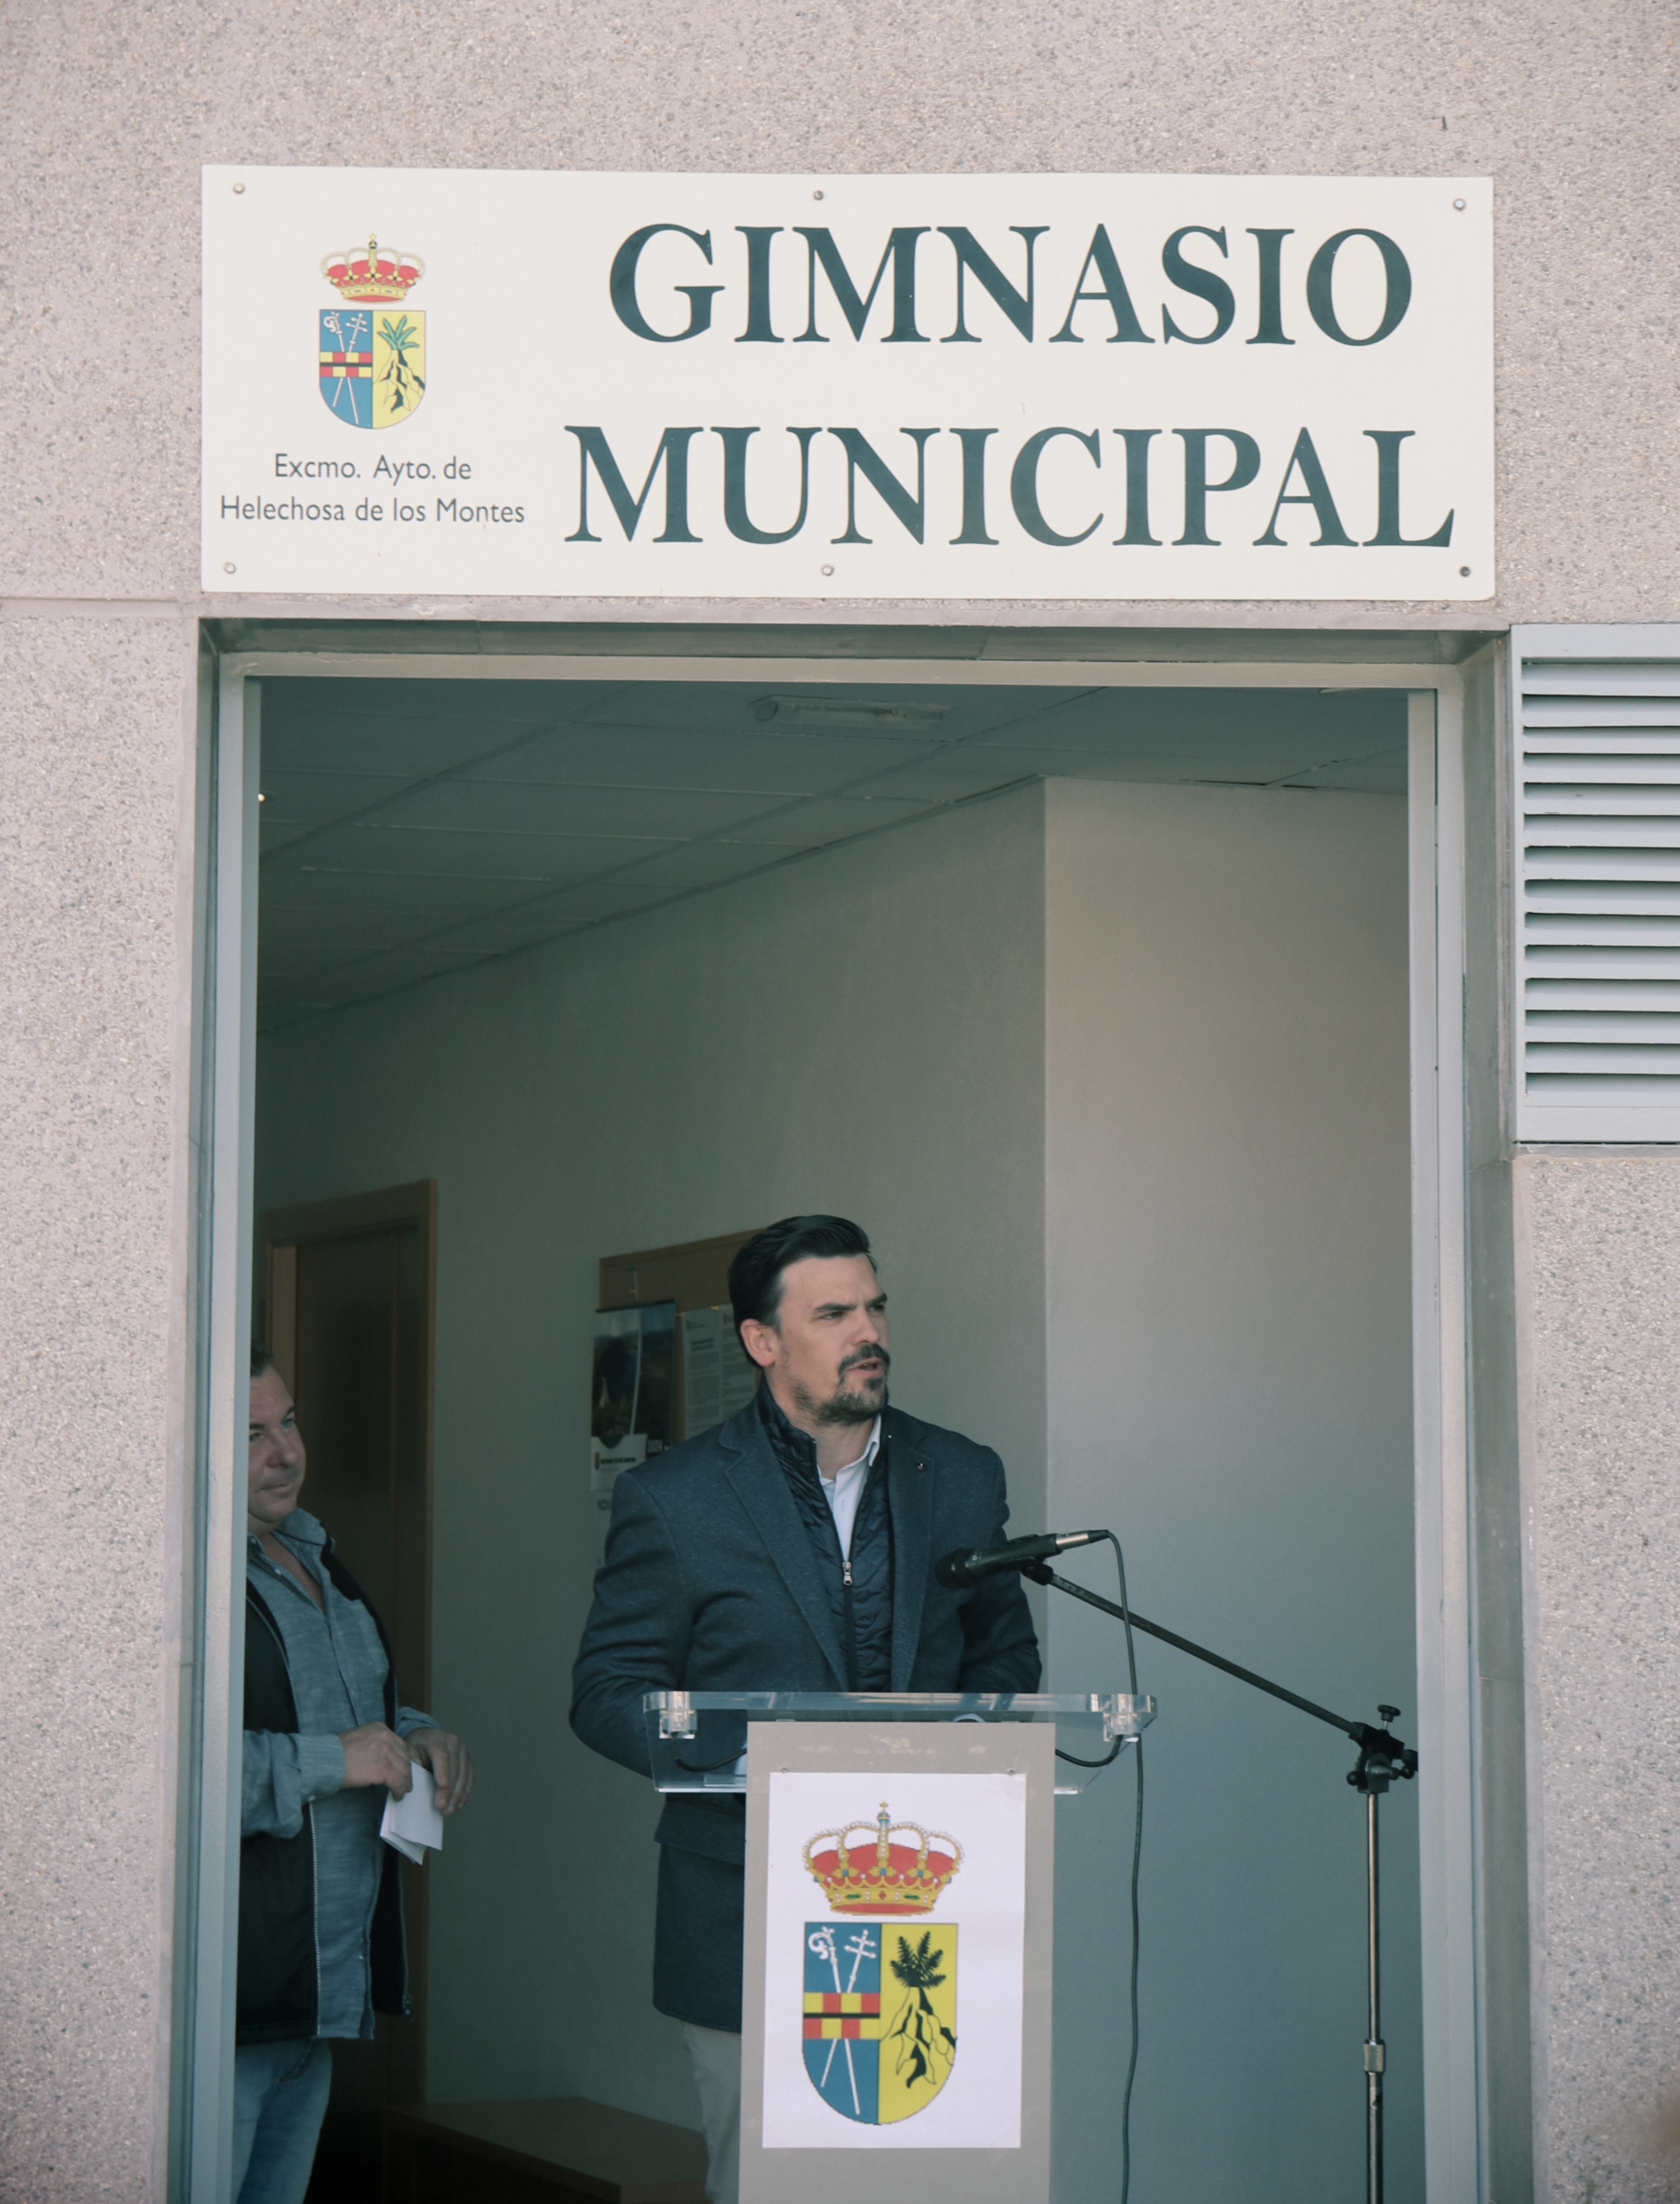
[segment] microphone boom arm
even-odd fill
[[[1359,1763],[1348,1780],[1356,1788],[1386,1787],[1391,1779],[1408,1780],[1417,1773],[1417,1755],[1386,1729],[1350,1721],[1229,1660],[1143,1617],[1133,1607],[1127,1609],[1061,1576],[1044,1562],[1024,1563],[1021,1573],[1033,1580],[1055,1588],[1124,1621],[1129,1610],[1130,1625],[1344,1733],[1359,1749]]]

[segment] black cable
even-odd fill
[[[1130,2017],[1131,2047],[1123,2096],[1121,2140],[1121,2204],[1128,2204],[1131,2162],[1130,2115],[1133,2084],[1139,2057],[1139,1974],[1140,1922],[1139,1893],[1144,1800],[1143,1745],[1141,1737],[1137,1740],[1136,1757],[1137,1785],[1130,1890],[1132,1944],[1130,1974]]]
[[[1121,1612],[1125,1628],[1131,1696],[1138,1697],[1135,1656],[1122,1552],[1113,1533],[1105,1532],[1103,1535],[1113,1547],[1115,1553],[1121,1594]],[[1111,1764],[1118,1756],[1127,1740],[1117,1737],[1107,1755],[1099,1759],[1086,1759],[1057,1749],[1056,1757],[1072,1765],[1100,1769]],[[1046,1568],[1041,1575],[1039,1567],[1022,1571],[1039,1581],[1059,1582]]]
[[[1129,1976],[1130,2050],[1123,2094],[1121,2133],[1121,2204],[1128,2204],[1131,2164],[1130,2112],[1139,2048],[1139,1992],[1140,1938],[1139,1882],[1145,1789],[1142,1737],[1133,1739],[1136,1749],[1136,1793],[1130,1881],[1131,1954]],[[1139,1695],[1133,1638],[1122,1550],[1113,1532],[1103,1532],[1115,1554],[1121,1598],[1120,1613],[1125,1630],[1130,1692],[1134,1701]],[[1041,1564],[1027,1567],[1023,1573],[1091,1600],[1095,1597],[1080,1591]],[[1100,1768],[1110,1763],[1127,1740],[1120,1737],[1105,1759],[1090,1762],[1059,1751],[1056,1757],[1077,1765]]]
[[[1122,2104],[1121,2141],[1121,2204],[1128,2204],[1131,2164],[1130,2112],[1139,2048],[1139,1990],[1140,1940],[1139,1883],[1145,1787],[1142,1734],[1136,1739],[1136,1792],[1130,1883],[1131,1952],[1129,1983],[1130,2049]],[[1134,1644],[1122,1549],[1112,1532],[1105,1534],[1115,1554],[1127,1649],[1131,1696],[1136,1700],[1138,1690]]]
[[[1099,1759],[1088,1759],[1056,1749],[1055,1756],[1057,1759],[1075,1766],[1100,1769],[1110,1765],[1118,1757],[1127,1740],[1122,1737],[1115,1739],[1109,1752]]]
[[[1103,1534],[1115,1553],[1121,1596],[1121,1608],[1126,1638],[1131,1695],[1135,1698],[1139,1695],[1132,1622],[1127,1589],[1123,1554],[1118,1541],[1110,1531]]]

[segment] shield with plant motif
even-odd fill
[[[951,2073],[956,2047],[956,1928],[948,1923],[903,1928],[893,1922],[854,1920],[804,1924],[803,2056],[808,2077],[825,2103],[843,2118],[869,2124],[888,2124],[912,2117],[933,2100]]]

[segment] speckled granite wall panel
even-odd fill
[[[7,86],[0,198],[9,236],[0,298],[0,376],[10,426],[0,486],[0,592],[164,595],[196,587],[199,167],[204,162],[665,169],[1141,170],[1494,175],[1497,183],[1500,595],[1486,620],[1665,619],[1680,605],[1680,427],[1670,371],[1680,319],[1671,264],[1671,181],[1680,145],[1674,10],[1659,0],[1493,0],[1471,10],[1455,0],[1145,0],[1112,9],[1079,0],[579,1],[540,8],[506,0],[283,0],[210,6],[206,0],[36,0],[0,12],[0,82]],[[1193,605],[1127,613],[1194,623]],[[1344,605],[1325,608],[1333,626],[1368,616]],[[1071,616],[1042,605],[1020,614],[1038,622]]]
[[[1554,2204],[1655,2204],[1675,2195],[1673,2177],[1649,2153],[1647,2126],[1659,2104],[1680,2095],[1680,1160],[1547,1158],[1523,1160],[1531,1259],[1533,1398],[1531,1501],[1535,1562],[1530,1679],[1541,1714],[1542,1988],[1545,2088],[1541,2139]]]
[[[153,2196],[161,2123],[171,1801],[172,1612],[171,1298],[176,1246],[177,850],[184,657],[178,625],[54,620],[0,627],[0,1516],[5,1524],[0,1656],[0,2196],[8,2204],[66,2204]]]
[[[0,10],[0,594],[166,597],[196,589],[199,165],[216,162],[677,169],[1152,169],[1495,175],[1501,593],[1485,620],[1654,620],[1680,614],[1680,414],[1673,396],[1672,181],[1680,133],[1674,10],[1661,0],[1489,0],[1470,10],[1454,0],[1150,0],[1102,9],[1084,0],[33,0]],[[150,2181],[165,1838],[166,1556],[169,1300],[185,1290],[170,1206],[170,1111],[186,1010],[172,839],[183,748],[178,636],[169,625],[9,623],[0,629],[0,1105],[5,1111],[0,1487],[9,1502],[9,1596],[0,1605],[4,1801],[0,1893],[8,1963],[0,2007],[0,2200],[140,2195]],[[1650,1164],[1535,1167],[1547,1826],[1553,2193],[1645,2194],[1624,2126],[1680,2047],[1662,1856],[1675,1715],[1667,1703],[1680,1509],[1666,1489],[1677,1419],[1667,1370],[1680,1182]],[[1128,621],[1233,624],[1243,608],[1137,606]],[[1020,618],[1103,621],[1111,607],[1032,606]],[[1373,609],[1335,605],[1327,625],[1359,625]],[[1312,623],[1307,606],[1257,614]]]

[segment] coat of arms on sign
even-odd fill
[[[852,1825],[812,1838],[804,1847],[805,1863],[843,1922],[805,1923],[802,2023],[807,2074],[825,2104],[845,2118],[884,2125],[911,2117],[932,2102],[950,2074],[956,2049],[956,1926],[927,1919],[962,1862],[961,1846],[952,1838],[893,1822],[884,1802],[873,1824]]]
[[[371,234],[366,245],[329,254],[322,263],[322,274],[344,302],[337,308],[319,310],[318,372],[322,399],[336,418],[359,429],[387,429],[408,419],[423,400],[425,390],[425,315],[405,311],[407,295],[424,273],[423,264],[413,255],[380,246]]]

